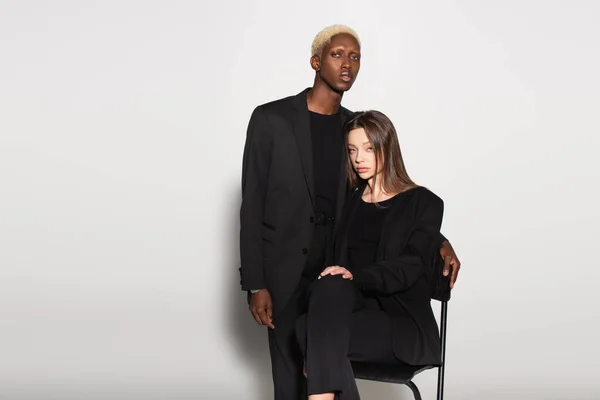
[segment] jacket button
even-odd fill
[[[311,222],[309,223],[314,223],[314,217],[310,217],[309,221]]]
[[[307,248],[303,248],[302,251],[302,252],[305,256],[308,252],[308,249]]]

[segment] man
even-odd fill
[[[351,88],[360,68],[360,42],[357,34],[347,26],[333,25],[318,33],[313,42],[310,63],[315,73],[314,85],[297,95],[262,105],[255,109],[249,123],[243,159],[240,245],[241,255],[241,288],[250,292],[250,310],[257,323],[267,326],[276,400],[291,400],[306,399],[302,357],[295,338],[295,322],[305,310],[307,288],[323,269],[329,259],[330,244],[335,226],[339,219],[348,190],[345,163],[346,153],[342,135],[342,125],[351,112],[341,106],[342,95]],[[445,240],[439,252],[446,262],[444,274],[448,274],[452,265],[451,286],[455,282],[460,264],[449,243]]]

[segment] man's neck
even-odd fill
[[[309,91],[307,94],[307,102],[309,110],[316,113],[328,115],[336,114],[339,110],[342,98],[342,93],[337,93],[327,86],[322,84],[321,85],[315,84]]]

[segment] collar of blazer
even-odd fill
[[[292,108],[301,113],[306,112],[307,117],[308,115],[307,93],[313,88],[309,87],[292,97]],[[351,111],[340,105],[340,124],[343,125],[348,118],[352,113]]]

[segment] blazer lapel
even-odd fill
[[[346,200],[350,194],[350,186],[348,181],[347,162],[347,157],[348,157],[346,148],[345,137],[343,137],[343,142],[341,150],[342,154],[341,161],[341,167],[339,183],[340,182],[338,189],[336,207],[335,224],[336,230],[339,225],[343,214],[344,205]],[[341,122],[342,127],[349,115],[346,109],[342,108],[340,114]]]
[[[306,183],[314,210],[315,207],[314,170],[312,144],[310,125],[310,116],[307,105],[306,94],[309,89],[306,89],[295,97],[293,103],[294,111],[292,125],[302,165]]]
[[[337,260],[338,264],[342,266],[347,265],[348,228],[350,223],[352,220],[361,201],[362,195],[364,191],[365,187],[361,187],[353,192],[350,197],[347,206],[347,212],[343,215],[343,219],[340,223],[335,235],[335,260]]]

